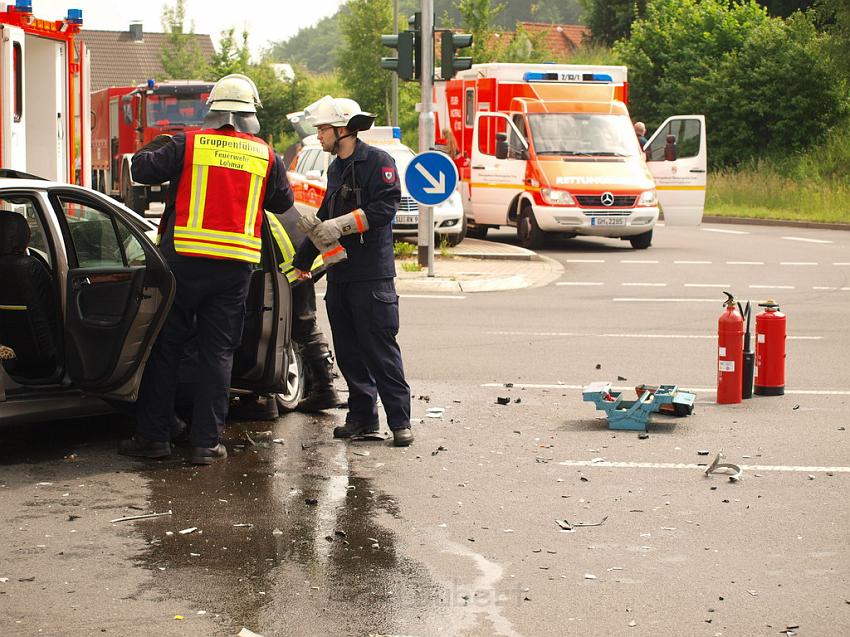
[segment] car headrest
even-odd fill
[[[24,216],[15,212],[0,210],[0,255],[6,255],[16,253],[22,253],[24,249],[28,246],[30,238],[30,229]]]

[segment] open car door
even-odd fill
[[[267,215],[271,213],[265,213],[262,228],[262,261],[252,272],[246,307],[246,314],[241,343],[235,354],[231,378],[231,388],[264,393],[286,392],[288,368],[293,358],[290,346],[292,297],[288,281],[281,272],[275,255],[274,242]]]
[[[654,133],[645,146],[647,164],[655,182],[666,225],[698,226],[701,222],[705,203],[707,170],[707,157],[705,119],[703,115],[670,116]]]
[[[48,194],[60,222],[69,260],[64,292],[64,346],[66,370],[74,386],[99,397],[131,401],[136,399],[145,363],[173,300],[175,287],[174,276],[146,232],[144,222],[122,209],[80,190],[54,188]]]

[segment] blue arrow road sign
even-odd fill
[[[429,151],[417,155],[409,164],[404,175],[404,182],[410,196],[421,205],[428,206],[434,206],[441,203],[449,198],[457,185],[458,179],[457,169],[453,161],[446,154],[436,151]]]

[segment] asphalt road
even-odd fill
[[[345,416],[341,409],[316,418],[295,413],[273,422],[233,424],[227,432],[232,458],[224,465],[198,470],[175,459],[146,464],[117,457],[113,446],[132,426],[118,417],[0,429],[0,625],[3,635],[236,635],[243,626],[263,635],[753,635],[850,633],[850,513],[847,505],[850,335],[842,318],[850,309],[850,233],[761,226],[705,226],[700,229],[659,228],[649,251],[631,251],[627,243],[599,240],[555,241],[540,253],[565,264],[564,276],[552,285],[516,292],[403,297],[401,342],[414,399],[416,443],[404,451],[379,442],[343,443],[330,440],[330,429]],[[789,315],[787,395],[755,398],[740,405],[714,405],[716,327],[725,288],[746,301],[774,297]],[[638,383],[671,383],[697,391],[696,412],[685,419],[658,419],[645,440],[634,432],[610,431],[580,394],[583,384],[605,379],[626,391]],[[702,468],[722,448],[728,460],[745,466],[742,481],[703,475]],[[171,510],[169,517],[111,524],[119,516]],[[561,531],[556,518],[575,524],[573,532]],[[445,409],[441,418],[426,415],[433,406]],[[498,240],[513,241],[507,231],[492,234]]]

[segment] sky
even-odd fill
[[[321,19],[334,14],[346,0],[185,0],[187,28],[193,23],[195,33],[205,33],[211,35],[217,47],[221,31],[234,26],[237,36],[246,28],[249,34],[249,46],[255,56],[271,41],[283,41],[296,34],[301,28],[313,26]],[[176,0],[32,0],[34,17],[50,20],[64,18],[69,8],[83,9],[83,28],[95,30],[127,30],[131,21],[142,20],[144,31],[162,32],[161,18],[163,7],[176,5]],[[14,0],[6,0],[6,4],[14,5]]]

